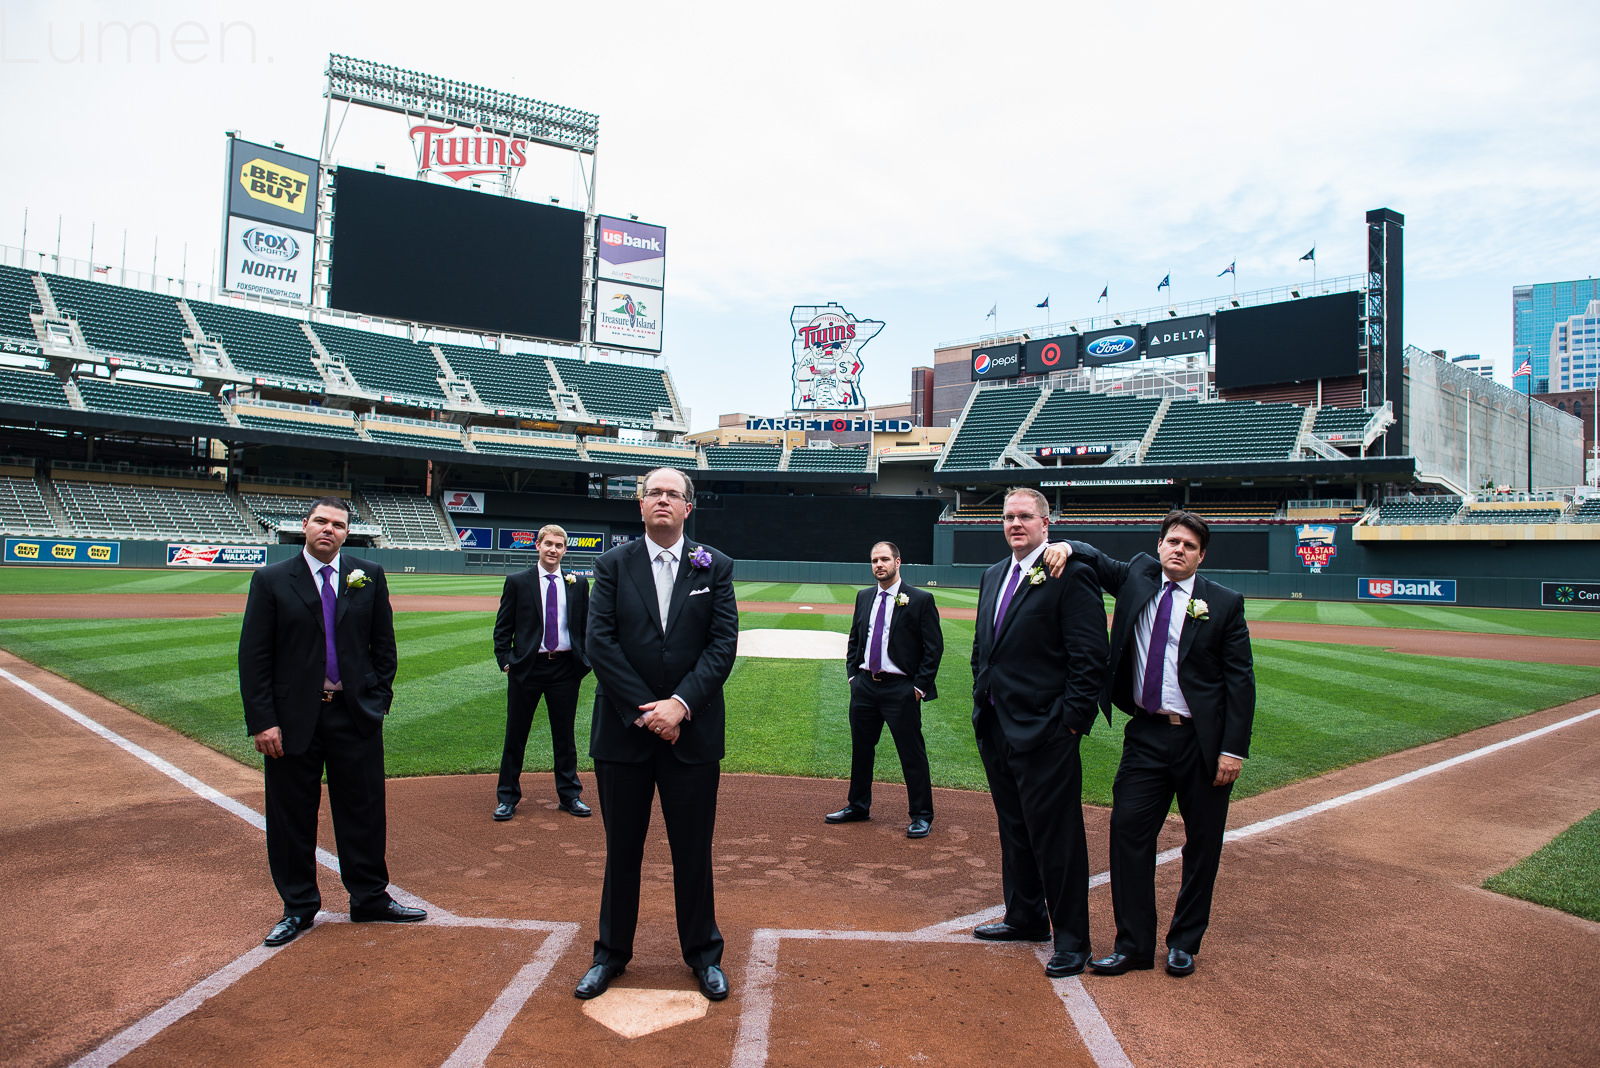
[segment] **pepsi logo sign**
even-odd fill
[[[981,353],[976,356],[974,363],[974,371],[979,374],[986,374],[990,369],[991,361],[990,356],[986,353]]]
[[[1131,336],[1118,334],[1100,338],[1087,345],[1085,351],[1090,357],[1101,358],[1119,355],[1137,347],[1137,339]]]

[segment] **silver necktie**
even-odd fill
[[[663,630],[666,628],[674,579],[672,573],[672,554],[666,549],[658,553],[655,579],[659,613]]]

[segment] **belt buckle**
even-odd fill
[[[322,692],[321,703],[327,704],[333,702],[338,691],[328,690],[323,690]]]

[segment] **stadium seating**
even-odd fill
[[[225,305],[189,300],[189,307],[208,339],[220,343],[238,372],[249,375],[293,378],[321,385],[323,379],[311,361],[313,350],[298,319]]]
[[[1003,512],[1003,505],[999,503],[988,503],[979,505],[969,505],[965,504],[957,508],[946,517],[947,521],[958,522],[998,522]]]
[[[24,535],[51,535],[57,532],[56,522],[50,513],[37,482],[31,478],[0,477],[0,533]]]
[[[502,353],[493,349],[451,345],[439,345],[447,360],[457,374],[470,380],[483,403],[490,408],[511,408],[554,415],[555,407],[549,392],[553,385],[544,356],[522,353]]]
[[[778,470],[782,459],[783,446],[752,443],[740,443],[720,446],[707,446],[704,450],[707,468],[716,469],[749,470]]]
[[[601,362],[584,363],[580,360],[556,358],[551,361],[566,388],[577,393],[588,411],[598,416],[613,416],[635,420],[650,420],[658,410],[672,411],[672,403],[666,387],[663,370],[656,368]]]
[[[191,357],[181,341],[189,331],[179,311],[175,298],[106,283],[90,282],[62,275],[48,275],[46,280],[58,308],[64,315],[75,316],[84,338],[92,347],[112,352],[140,355],[158,359],[188,363]]]
[[[1568,521],[1576,523],[1600,523],[1600,496],[1592,496],[1578,504],[1568,515]]]
[[[1372,412],[1365,409],[1345,409],[1325,407],[1318,410],[1311,432],[1316,435],[1341,434],[1348,438],[1358,438],[1372,418]]]
[[[1277,519],[1279,508],[1277,502],[1265,501],[1263,502],[1196,502],[1186,505],[1187,509],[1199,515],[1210,523]]]
[[[0,366],[0,402],[14,403],[59,408],[69,408],[70,403],[63,389],[60,379],[48,372],[24,370]]]
[[[322,419],[311,417],[297,418],[289,414],[271,414],[260,409],[240,410],[236,408],[235,415],[241,427],[277,432],[339,438],[350,440],[361,440],[361,435],[353,419],[345,418],[330,418]]]
[[[1059,521],[1065,523],[1114,522],[1135,522],[1147,524],[1157,522],[1172,510],[1173,505],[1165,502],[1093,503],[1078,503],[1064,502],[1059,511]]]
[[[472,433],[471,441],[477,452],[579,462],[578,442],[576,436],[518,431],[501,428],[479,428]]]
[[[312,323],[312,328],[326,349],[345,364],[360,385],[368,391],[380,393],[403,393],[426,399],[445,399],[438,382],[442,370],[429,347],[385,334],[322,323]]]
[[[184,422],[226,425],[226,421],[214,397],[207,393],[111,381],[90,377],[80,377],[74,381],[87,409],[122,415],[164,419]]]
[[[808,448],[792,449],[788,467],[788,471],[839,471],[864,472],[869,469],[871,453],[870,449],[862,447]]]
[[[993,468],[998,465],[1001,454],[1039,397],[1041,391],[1036,387],[983,389],[972,400],[968,411],[947,449],[941,469],[956,471]]]
[[[239,496],[254,517],[269,531],[275,530],[280,523],[285,523],[296,529],[300,527],[307,513],[311,498],[294,495],[241,492]],[[352,525],[364,522],[358,506],[353,502],[349,502],[351,507],[350,521]]]
[[[1554,503],[1544,507],[1532,506],[1521,508],[1495,506],[1479,507],[1470,505],[1459,513],[1456,522],[1463,524],[1479,525],[1542,524],[1558,522],[1564,509],[1562,505]]]
[[[30,309],[39,305],[39,298],[32,280],[34,276],[32,272],[0,264],[0,336],[32,341],[36,339],[36,334],[29,315]]]
[[[1424,498],[1407,497],[1401,498],[1386,498],[1380,503],[1377,516],[1371,522],[1377,525],[1411,525],[1448,524],[1461,508],[1463,503],[1460,497],[1445,496]]]
[[[363,490],[364,512],[382,529],[386,548],[455,549],[457,544],[453,527],[448,526],[432,498],[380,489]]]
[[[250,529],[227,492],[162,486],[85,482],[57,479],[53,484],[73,534],[88,537],[111,537],[135,540],[158,540],[177,539],[230,543],[258,543],[262,538]]]
[[[1142,439],[1161,402],[1158,398],[1119,397],[1056,389],[1044,404],[1020,443],[1024,451],[1042,447],[1087,444],[1110,444]]]
[[[367,416],[362,423],[363,430],[373,441],[431,449],[465,450],[460,426],[454,423],[417,420],[394,417],[381,417]]]
[[[1143,459],[1144,464],[1178,463],[1196,461],[1236,462],[1241,461],[1287,460],[1296,445],[1305,410],[1298,405],[1213,402],[1207,403],[1181,399],[1172,404]]]

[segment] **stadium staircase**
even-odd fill
[[[71,530],[66,513],[50,479],[47,471],[41,470],[35,481],[41,498],[54,530],[63,533]]]
[[[33,309],[38,305],[39,299],[36,289],[36,276],[22,269],[0,265],[0,336],[43,342]]]
[[[0,532],[26,536],[47,536],[55,534],[59,528],[57,521],[48,508],[40,485],[34,478],[8,475],[0,476]]]
[[[42,274],[34,274],[31,279],[31,283],[43,314],[48,320],[60,320],[62,316],[45,279]]]
[[[1306,407],[1297,440],[1297,458],[1308,458],[1313,456],[1331,460],[1341,460],[1346,458],[1344,454],[1317,436],[1314,430],[1321,409],[1314,406]]]
[[[396,492],[379,488],[368,488],[359,492],[358,497],[363,512],[383,530],[383,548],[438,549],[459,549],[459,543],[453,523],[444,514],[436,498]]]
[[[334,392],[350,394],[367,392],[357,381],[348,366],[328,349],[322,339],[312,328],[310,323],[303,322],[298,325],[313,353],[312,364],[327,389]]]
[[[1160,430],[1174,402],[1174,397],[1163,397],[1159,406],[1144,434],[1140,440],[1135,456],[1135,463],[1142,463],[1152,444]]]
[[[1044,391],[1037,387],[1006,387],[976,390],[970,395],[950,441],[936,465],[936,470],[973,470],[994,468],[1017,438],[1017,429],[1025,418],[1037,407]]]
[[[1010,459],[1020,467],[1043,467],[1036,458],[1022,449],[1020,443],[1050,398],[1052,390],[1042,389],[1038,399],[1023,418],[1016,431],[1001,454],[1001,460]]]

